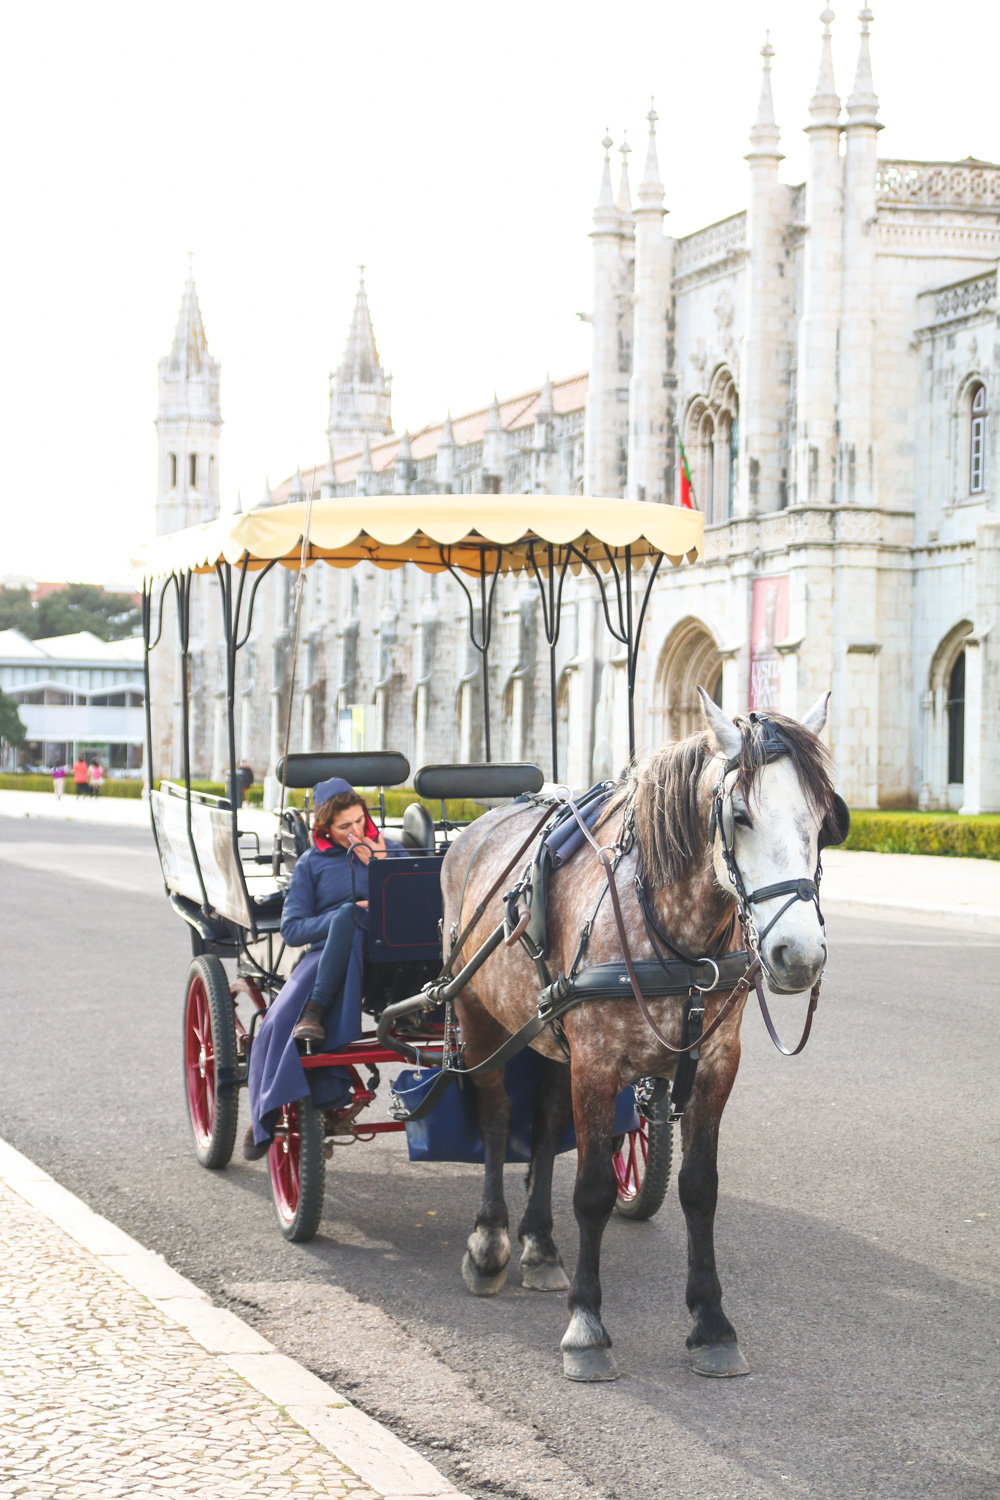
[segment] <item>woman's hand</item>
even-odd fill
[[[387,852],[382,834],[380,832],[378,838],[373,841],[365,837],[358,838],[353,835],[349,835],[348,849],[356,855],[366,865],[372,857],[379,858],[384,858]]]

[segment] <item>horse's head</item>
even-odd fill
[[[718,753],[713,774],[712,856],[717,878],[723,889],[734,894],[760,936],[760,954],[773,989],[782,994],[808,990],[820,976],[828,954],[815,882],[820,848],[846,837],[847,808],[834,794],[829,775],[829,754],[817,737],[826,722],[829,692],[822,694],[800,723],[778,714],[751,714],[734,722],[699,688],[707,729]]]

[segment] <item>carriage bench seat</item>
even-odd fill
[[[431,800],[467,799],[472,800],[514,798],[523,794],[540,792],[544,782],[543,772],[535,764],[526,762],[488,762],[482,763],[434,764],[420,768],[414,778],[414,788],[419,796]]]
[[[311,789],[316,785],[332,777],[341,777],[355,787],[390,787],[404,784],[410,776],[410,764],[402,753],[383,751],[379,752],[323,752],[290,754],[287,758],[281,757],[276,763],[275,776],[278,782],[292,789]]]

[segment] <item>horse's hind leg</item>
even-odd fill
[[[734,1376],[749,1373],[749,1366],[739,1347],[736,1332],[722,1308],[721,1285],[717,1274],[714,1247],[714,1221],[718,1192],[717,1152],[719,1122],[738,1066],[738,1051],[735,1065],[729,1066],[724,1058],[714,1069],[701,1064],[694,1091],[683,1120],[684,1159],[678,1180],[679,1196],[686,1220],[688,1235],[688,1277],[686,1299],[695,1324],[687,1340],[693,1371],[705,1376]]]
[[[557,1144],[571,1117],[572,1112],[569,1068],[564,1064],[545,1058],[545,1071],[536,1096],[532,1134],[532,1156],[528,1178],[528,1201],[518,1229],[518,1237],[522,1246],[521,1269],[523,1287],[539,1291],[566,1291],[570,1284],[552,1234],[552,1176]]]
[[[573,1096],[578,1155],[578,1165],[574,1196],[574,1209],[580,1232],[579,1258],[569,1297],[571,1320],[561,1343],[564,1373],[570,1379],[581,1381],[603,1381],[617,1379],[619,1371],[611,1351],[611,1339],[600,1316],[602,1297],[599,1272],[601,1239],[617,1198],[617,1186],[612,1157],[612,1129],[618,1085],[617,1075],[599,1073],[593,1059],[573,1054]]]
[[[462,1264],[462,1275],[468,1289],[476,1296],[490,1296],[499,1293],[505,1285],[511,1250],[508,1229],[508,1212],[503,1189],[503,1175],[510,1121],[510,1105],[501,1068],[474,1078],[477,1112],[484,1149],[484,1179],[483,1196]],[[501,1045],[507,1034],[478,1006],[462,1006],[461,1017],[466,1059],[469,1066],[474,1066]]]

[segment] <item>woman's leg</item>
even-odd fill
[[[295,1029],[295,1039],[322,1043],[326,1027],[326,1020],[330,1007],[342,991],[350,960],[355,928],[354,903],[347,903],[334,913],[324,946],[310,998]]]

